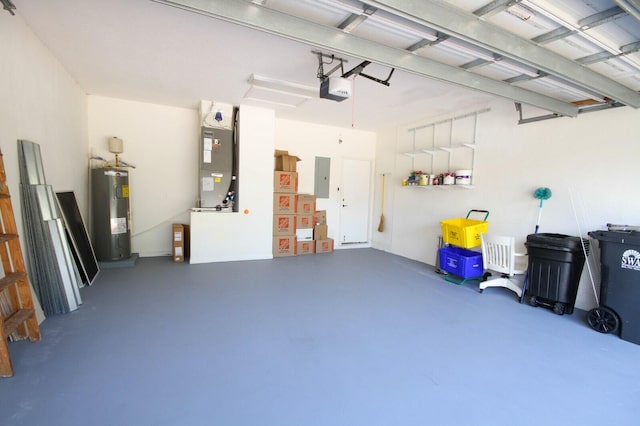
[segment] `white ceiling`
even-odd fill
[[[528,104],[568,106],[577,110],[576,104],[600,105],[615,102],[639,107],[640,55],[635,44],[640,40],[640,12],[634,17],[633,0],[507,1],[471,0],[440,2],[366,1],[377,9],[349,33],[337,29],[349,16],[363,15],[363,3],[357,0],[268,0],[260,2],[245,0],[177,0],[190,11],[149,0],[13,0],[16,15],[20,15],[88,94],[92,94],[195,109],[202,99],[234,104],[247,103],[276,108],[278,117],[367,130],[373,130],[461,110],[483,107],[496,95]],[[345,72],[366,59],[373,61],[363,72],[384,81],[395,66],[389,87],[359,76],[354,79],[354,95],[343,103],[318,98],[318,56],[311,51],[320,51],[346,59]],[[252,87],[250,80],[252,75],[296,83],[314,94],[312,98],[292,97]],[[440,43],[409,53],[407,49],[420,40],[431,41],[443,33],[452,37]],[[589,29],[584,19],[621,8],[601,25]],[[573,30],[556,41],[547,42],[542,39],[549,31]],[[502,4],[501,8],[474,14],[480,7]],[[512,35],[496,40],[490,35],[503,30]],[[602,51],[611,56],[608,60],[593,61]],[[299,106],[278,106],[265,100],[295,104]],[[444,20],[452,10],[456,20]],[[566,85],[570,78],[580,89]],[[451,76],[455,84],[440,81]],[[431,6],[427,12],[418,10],[420,6]],[[470,44],[476,40],[483,42],[481,47]],[[334,66],[324,65],[325,74]],[[537,43],[527,41],[538,36]],[[546,76],[556,72],[560,77]]]

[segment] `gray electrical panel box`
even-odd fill
[[[237,203],[238,163],[238,144],[236,131],[235,118],[233,129],[221,128],[201,127],[201,131],[199,147],[199,208],[213,208],[219,211],[238,211]]]
[[[99,168],[92,169],[91,180],[93,246],[97,261],[113,261],[131,258],[131,248],[129,216],[130,212],[129,195],[129,178],[127,170],[114,168]]]
[[[330,158],[324,157],[315,157],[315,168],[314,191],[314,195],[318,198],[329,198],[330,180]]]

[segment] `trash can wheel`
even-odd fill
[[[614,311],[606,307],[598,307],[590,310],[587,315],[587,321],[592,329],[601,333],[612,333],[618,330],[619,324],[619,319]]]
[[[535,296],[529,296],[527,300],[528,304],[531,306],[536,307],[538,306],[537,297]]]
[[[558,315],[563,315],[565,312],[566,306],[565,304],[560,302],[556,302],[553,306],[553,312],[557,314]]]

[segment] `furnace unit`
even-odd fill
[[[92,192],[92,213],[93,247],[98,261],[116,261],[131,258],[131,239],[129,221],[130,217],[129,188],[129,175],[127,170],[115,168],[94,168],[91,176]]]
[[[229,117],[221,112],[210,112],[208,116],[216,117],[212,120],[205,119],[201,128],[199,156],[199,208],[210,209],[218,211],[238,212],[238,136],[237,132],[238,122],[238,109],[233,106]]]

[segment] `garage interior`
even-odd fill
[[[84,304],[70,314],[49,316],[41,323],[42,341],[9,343],[16,375],[0,381],[3,424],[40,424],[55,416],[67,424],[203,424],[425,424],[537,424],[551,417],[565,422],[634,424],[640,371],[633,361],[639,347],[614,335],[597,334],[585,323],[586,312],[597,306],[601,272],[598,245],[594,240],[579,282],[575,314],[562,316],[523,304],[507,289],[492,288],[479,293],[477,280],[454,285],[436,273],[442,219],[462,217],[475,208],[489,211],[489,233],[513,236],[521,252],[533,231],[581,236],[612,224],[638,225],[636,176],[640,129],[640,6],[633,0],[497,1],[215,0],[64,1],[2,0],[0,30],[1,145],[20,236],[25,235],[16,140],[39,143],[47,181],[58,191],[73,191],[86,222],[91,223],[89,172],[99,157],[112,159],[108,138],[120,137],[131,177],[131,249],[140,257],[133,268],[102,268],[94,284],[81,289]],[[298,156],[298,192],[313,194],[316,158],[330,159],[328,194],[316,200],[316,209],[326,211],[329,235],[335,242],[335,253],[275,259],[272,252],[273,154],[277,148]],[[239,208],[237,212],[193,212],[198,202],[198,139],[207,113],[229,105],[240,108]],[[171,224],[195,222],[197,251],[190,263],[172,263]],[[472,184],[465,187],[402,185],[412,172],[444,173],[469,168]],[[349,81],[349,96],[335,100],[322,95],[321,83],[333,76]],[[348,194],[360,195],[361,213],[350,219]],[[542,186],[554,190],[542,208],[533,191]]]

